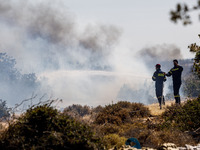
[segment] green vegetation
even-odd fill
[[[180,106],[172,105],[171,107],[167,107],[167,109],[162,115],[165,121],[163,124],[165,127],[176,128],[180,129],[182,131],[193,131],[197,130],[200,126],[200,96],[199,98],[192,100],[188,100],[187,103],[182,106]]]
[[[3,132],[0,137],[0,149],[90,149],[101,148],[100,139],[94,136],[94,134],[89,126],[78,122],[66,115],[64,115],[52,107],[47,105],[37,106],[38,107],[28,109],[26,113],[16,120],[9,125],[8,129]]]
[[[196,53],[195,54],[194,62],[193,69],[195,70],[193,70],[199,77],[200,79],[200,46],[195,43],[194,43],[189,46],[190,50],[190,52]],[[199,33],[199,37],[200,39],[200,35]]]
[[[192,23],[192,22],[191,18],[190,13],[196,10],[199,10],[200,8],[200,0],[197,0],[197,3],[192,6],[188,5],[184,3],[179,3],[176,5],[176,9],[171,11],[170,13],[171,17],[170,19],[175,23],[177,23],[177,21],[182,21],[183,25],[187,25]]]
[[[192,97],[195,98],[199,96],[200,92],[200,77],[199,79],[197,75],[193,73],[190,73],[184,77],[183,80],[183,89],[184,95],[188,97]]]
[[[1,118],[5,119],[9,117],[10,116],[9,109],[6,104],[6,101],[4,101],[0,99],[0,120]]]
[[[16,60],[5,53],[0,53],[0,71],[1,69],[0,79],[1,85],[0,90],[0,94],[3,95],[13,95],[11,96],[16,97],[23,96],[28,97],[29,94],[33,91],[40,87],[40,82],[38,81],[35,73],[23,74],[16,68]]]

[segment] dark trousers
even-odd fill
[[[179,90],[181,86],[181,83],[175,83],[173,84],[174,96],[175,100],[177,104],[180,104],[180,100],[181,102],[180,97]]]
[[[156,96],[160,105],[163,103],[164,105],[165,101],[163,94],[163,85],[159,85],[161,86],[157,86],[156,89]]]

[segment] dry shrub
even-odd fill
[[[123,108],[131,108],[132,103],[127,101],[120,101],[116,104],[119,106]]]
[[[107,124],[105,125],[95,126],[96,133],[98,133],[98,135],[102,135],[102,136],[110,134],[119,134],[121,131],[122,130],[121,127],[113,124]]]
[[[103,109],[104,108],[100,105],[98,105],[98,106],[92,109],[93,114],[94,113],[98,113],[102,111]]]
[[[145,104],[139,103],[132,103],[131,106],[131,117],[146,117],[150,116],[150,112],[148,108],[143,105]]]
[[[128,132],[124,133],[124,136],[128,137],[132,137],[137,138],[141,145],[142,146],[144,147],[159,148],[162,144],[167,143],[173,143],[177,145],[178,146],[185,146],[185,144],[189,144],[194,145],[195,143],[195,142],[191,136],[186,133],[182,132],[178,130],[173,130],[157,131],[139,128],[133,128],[129,130],[129,134]]]
[[[160,131],[152,132],[146,137],[148,138],[146,138],[144,143],[143,144],[142,142],[143,146],[148,147],[148,146],[156,148],[159,148],[162,144],[167,143],[173,143],[178,146],[185,146],[185,144],[189,144],[194,145],[195,143],[195,142],[192,138],[191,136],[186,133],[182,132],[178,130],[166,130],[164,131]],[[140,137],[139,139],[141,139]]]
[[[91,110],[89,106],[85,105],[83,106],[78,104],[74,104],[71,106],[69,106],[64,109],[63,113],[66,114],[67,114],[73,117],[78,117],[76,116],[81,117],[82,117],[86,115],[89,115],[91,112]]]
[[[121,145],[124,145],[127,139],[124,137],[120,137],[119,135],[115,134],[110,134],[103,137],[103,139],[104,147],[105,145],[106,149],[109,149],[114,147],[118,149],[119,148],[123,146]]]
[[[191,144],[191,145],[195,144],[195,141],[190,135],[179,130],[172,129],[168,130],[169,129],[163,130],[158,130],[150,129],[147,127],[149,126],[144,123],[138,123],[131,125],[129,124],[121,126],[121,128],[124,128],[124,132],[120,135],[128,138],[132,137],[137,138],[141,145],[142,146],[144,147],[159,148],[162,144],[167,143],[173,143],[177,145],[178,146],[185,146],[185,144]]]
[[[131,123],[133,119],[134,118],[138,118],[150,116],[150,112],[148,108],[146,108],[143,104],[137,103],[132,103],[124,101],[121,101],[115,104],[105,106],[102,111],[98,113],[97,117],[95,119],[95,123],[98,124],[103,124],[107,123],[119,125],[127,123]]]
[[[144,130],[146,130],[146,126],[142,124],[137,124],[139,125],[133,124],[134,125],[126,124],[128,125],[121,126],[124,130],[123,135],[127,137],[137,137],[140,133],[141,132]]]

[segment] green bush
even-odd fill
[[[188,96],[189,97],[195,97],[195,98],[199,96],[200,92],[200,78],[198,78],[198,76],[196,74],[192,73],[188,74],[187,75],[187,76],[183,78],[183,87],[184,95]]]
[[[164,119],[163,127],[167,127],[171,126],[176,127],[183,131],[193,131],[199,128],[200,126],[200,96],[199,98],[192,100],[188,100],[183,106],[179,106],[173,105],[171,107],[167,107],[167,109],[162,115],[162,116]]]
[[[9,125],[8,129],[4,131],[0,137],[0,149],[96,149],[101,147],[100,139],[94,136],[94,134],[89,126],[82,124],[78,122],[66,115],[60,113],[55,109],[46,105],[38,106],[34,108],[31,108],[15,122]]]
[[[123,102],[121,101],[115,104],[109,105],[108,105],[103,108],[101,112],[100,111],[95,119],[95,123],[99,124],[103,124],[107,123],[119,125],[126,123],[131,123],[133,118],[139,117],[145,117],[150,116],[150,112],[148,108],[146,108],[143,104],[137,103]]]
[[[194,43],[189,46],[187,47],[190,48],[190,52],[196,53],[195,54],[194,62],[193,66],[193,70],[198,76],[200,79],[200,46],[195,43]],[[200,39],[200,34],[198,35],[199,37]]]

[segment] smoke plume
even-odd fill
[[[152,47],[144,48],[139,52],[139,54],[147,63],[155,61],[159,62],[160,61],[169,61],[175,59],[181,59],[183,58],[181,52],[179,48],[178,48],[174,45],[166,44],[162,44],[164,45],[157,45]]]
[[[18,3],[11,0],[7,1],[1,1],[0,6],[0,16],[2,28],[11,29],[9,35],[13,34],[14,37],[8,42],[1,45],[1,49],[5,49],[8,51],[9,55],[13,55],[13,49],[14,51],[14,57],[31,60],[34,57],[36,63],[35,68],[48,69],[58,69],[61,67],[70,68],[86,67],[84,68],[96,67],[103,61],[107,61],[103,58],[108,56],[112,48],[118,40],[120,36],[121,31],[114,26],[110,25],[102,25],[98,24],[94,25],[89,25],[80,31],[79,29],[79,25],[74,18],[74,15],[64,8],[63,8],[52,3],[43,2],[34,3],[34,4],[29,1],[22,0]],[[11,45],[15,45],[17,46],[9,48],[8,44]],[[29,63],[25,69],[23,65],[23,69],[28,70]],[[0,39],[3,39],[4,34]],[[18,40],[12,40],[13,38]]]
[[[38,82],[40,82],[40,88],[32,92],[38,93],[39,92],[47,93],[63,99],[65,104],[79,103],[81,104],[94,103],[105,103],[99,101],[105,101],[113,99],[115,97],[113,93],[117,93],[117,89],[112,85],[120,84],[115,77],[104,75],[91,74],[90,70],[103,70],[110,71],[114,69],[115,65],[110,62],[114,48],[120,37],[121,31],[120,29],[112,25],[106,25],[93,23],[93,24],[81,26],[83,25],[75,20],[75,15],[68,10],[61,4],[57,0],[53,3],[46,1],[39,1],[35,2],[26,0],[15,1],[11,0],[6,1],[0,0],[0,27],[1,33],[0,37],[1,41],[0,48],[0,52],[6,52],[8,56],[10,56],[15,59],[17,63],[15,67],[23,73],[36,73]],[[19,102],[19,97],[3,94],[2,98],[13,104]],[[8,91],[12,91],[14,87],[5,85]],[[87,70],[90,74],[84,74]],[[26,88],[22,86],[20,89]],[[75,70],[80,70],[77,72],[73,70]],[[21,96],[20,92],[17,93]],[[30,89],[30,95],[32,94]]]
[[[161,68],[166,71],[167,71],[174,66],[173,65],[172,60],[176,59],[178,60],[183,58],[181,52],[181,50],[176,46],[172,44],[161,44],[163,45],[158,45],[150,47],[144,48],[140,51],[137,53],[146,65],[149,71],[150,70],[152,73],[152,69],[156,68],[154,66],[157,64],[161,64]],[[149,68],[153,68],[151,69]]]
[[[23,74],[35,73],[40,86],[37,90],[29,90],[31,95],[31,91],[35,93],[45,93],[55,96],[53,97],[63,99],[64,106],[76,103],[91,105],[106,104],[119,98],[120,89],[126,85],[133,91],[141,90],[145,84],[151,84],[151,76],[142,61],[138,56],[139,55],[149,61],[154,60],[165,60],[169,58],[165,55],[175,56],[170,49],[176,50],[178,59],[180,51],[173,47],[164,46],[144,49],[135,57],[133,52],[128,48],[123,49],[118,46],[122,32],[120,28],[112,25],[92,23],[87,25],[84,25],[76,20],[76,16],[72,13],[59,1],[49,2],[51,1],[37,0],[38,1],[24,0],[16,1],[12,0],[0,1],[0,37],[1,41],[0,46],[0,53],[5,52],[11,57],[16,59],[16,68]],[[14,104],[20,100],[16,101],[16,95],[12,97],[7,95],[1,95],[2,99],[6,100],[10,103]],[[142,102],[146,103],[148,99],[144,97]],[[27,88],[33,86],[28,84],[27,86],[19,89]],[[5,89],[12,90],[12,86]],[[29,96],[19,97],[25,99]],[[119,100],[124,100],[121,96]],[[160,49],[166,50],[161,52]],[[134,99],[136,103],[138,99]]]

